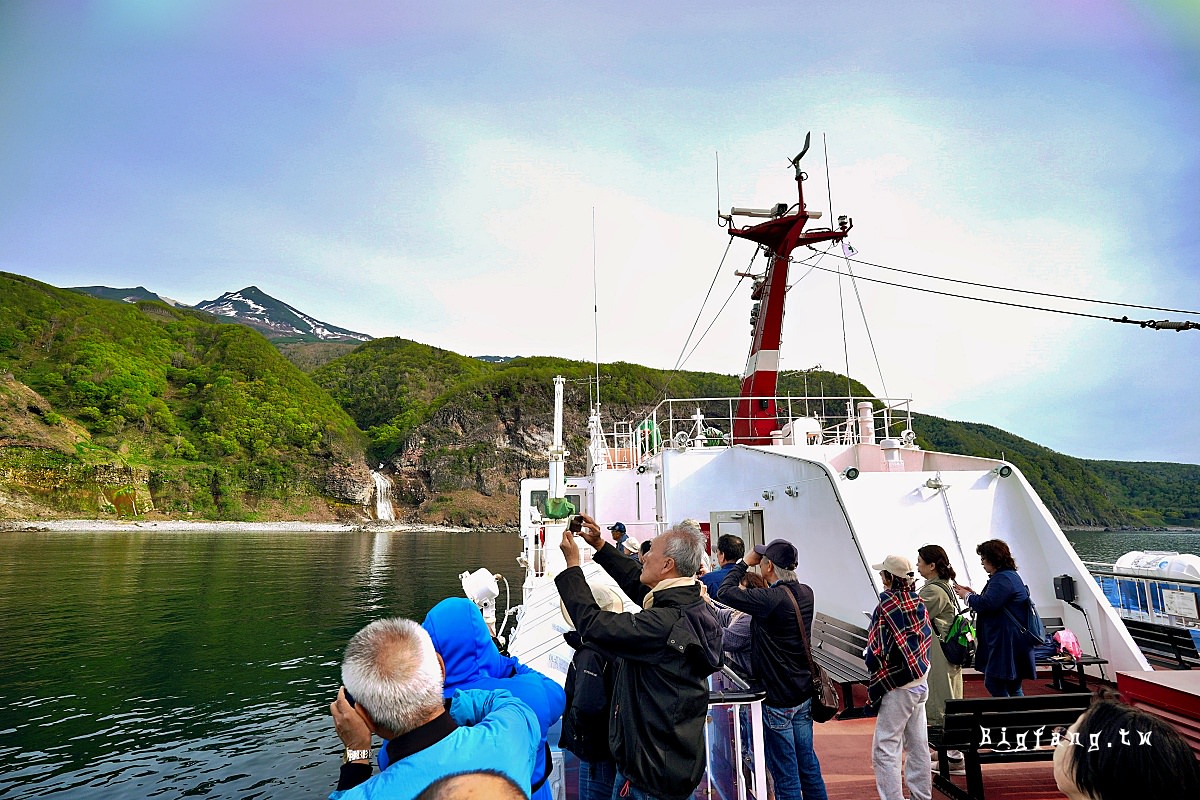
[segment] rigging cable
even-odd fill
[[[692,349],[688,353],[683,362],[685,365],[715,324],[726,307],[744,280],[744,275],[733,288],[722,305]]]
[[[719,276],[724,263],[733,243],[733,238],[731,235],[727,247],[715,272],[707,292],[683,346],[675,364],[673,370],[677,371],[680,367],[685,352],[699,322],[708,299],[711,295],[712,290]]]
[[[1200,316],[1200,311],[1196,311],[1108,301],[1029,290],[1018,289],[945,277],[912,271],[870,262],[858,259],[848,259],[857,264],[873,267],[919,277],[962,284],[970,286],[1045,297],[1121,307],[1177,313],[1196,316]]]
[[[877,352],[870,329],[862,299],[857,283],[857,279],[852,270],[849,257],[845,257],[847,264],[847,271],[850,276],[851,284],[854,289],[855,294],[863,321],[865,330],[875,363],[883,391],[883,396],[888,399],[890,396],[886,387],[886,382],[883,375]],[[884,431],[889,435],[891,433]]]
[[[1200,329],[1200,323],[1145,320],[1133,320],[1125,316],[1117,318],[1083,312],[1037,306],[958,294],[913,286],[860,276],[859,280],[915,291],[950,297],[1030,310],[1049,312],[1121,323],[1136,324],[1144,328],[1181,330]],[[813,264],[812,268],[841,276],[840,268],[835,270]]]
[[[841,265],[839,264],[838,269],[836,273],[839,277],[838,284],[838,295],[843,341],[845,375],[847,379],[847,397],[853,401],[853,393],[851,383],[848,353],[848,341],[846,329],[846,316],[844,307],[843,290],[843,282],[841,279]],[[814,264],[813,268],[828,271],[832,271],[827,268],[822,268]],[[848,411],[853,412],[853,408]],[[849,269],[848,263],[846,268]]]
[[[684,353],[698,324],[705,306],[730,250],[733,242],[733,237],[730,237],[726,250],[721,259],[703,302],[681,351],[676,363],[663,387],[654,401],[645,407],[637,416],[644,416],[650,410],[656,407],[666,398],[668,390],[684,364],[691,356],[724,310],[732,296],[733,292],[727,298],[708,327],[685,357]],[[751,267],[758,251],[757,247],[751,257]],[[734,292],[739,287],[744,277],[741,277],[734,288]]]

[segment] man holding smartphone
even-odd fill
[[[704,727],[708,709],[708,676],[720,668],[722,657],[722,630],[709,604],[702,599],[696,575],[703,551],[703,538],[678,526],[654,538],[640,565],[604,540],[599,524],[584,514],[580,536],[596,549],[594,559],[617,583],[623,592],[644,609],[636,614],[600,610],[581,568],[581,558],[575,535],[566,529],[561,545],[567,567],[554,579],[563,603],[579,635],[614,659],[612,712],[609,717],[608,738],[617,770],[614,789],[621,797],[633,800],[686,800],[698,784],[705,771]],[[614,539],[620,535],[613,524]]]

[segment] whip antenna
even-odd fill
[[[716,185],[717,213],[718,225],[728,220],[721,215],[720,189],[719,176],[719,151],[714,151],[715,163]]]
[[[822,135],[825,163],[825,167],[827,182],[827,195],[829,207],[829,218],[832,224],[833,216],[831,190],[830,171],[826,135],[823,131]]]
[[[594,305],[593,313],[596,381],[596,404],[598,407],[600,400],[599,396],[600,390],[600,376],[598,350],[598,300],[597,277],[596,236],[595,207],[593,205],[592,212],[593,263],[593,283]]]

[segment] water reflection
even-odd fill
[[[516,535],[420,533],[153,532],[105,533],[0,533],[0,729],[0,796],[208,797],[325,796],[336,781],[339,748],[326,709],[337,686],[341,650],[352,632],[379,615],[404,615],[419,619],[442,597],[461,594],[456,576],[465,565],[510,571],[520,546]]]

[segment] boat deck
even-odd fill
[[[878,797],[871,765],[871,750],[875,719],[866,719],[838,720],[814,726],[815,746],[830,800],[865,800]],[[1008,764],[987,764],[983,772],[987,800],[1060,800],[1063,796],[1056,787],[1051,761]],[[964,675],[964,695],[970,698],[987,696],[979,674]],[[1023,688],[1027,694],[1050,694],[1056,691],[1049,686],[1044,674],[1037,681],[1025,681]],[[953,776],[954,781],[965,789],[966,776]],[[945,797],[935,786],[934,800]]]

